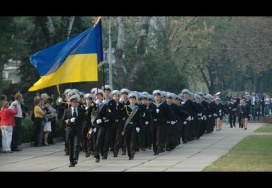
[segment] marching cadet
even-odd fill
[[[91,93],[87,93],[83,96],[85,101],[85,106],[86,114],[85,112],[86,119],[87,120],[83,122],[82,133],[83,134],[82,139],[82,146],[83,150],[85,153],[85,157],[88,157],[93,153],[94,149],[94,134],[88,134],[89,129],[90,131],[91,125],[91,119],[96,110],[96,104],[92,101],[94,101],[94,98],[92,94]]]
[[[139,98],[140,98],[140,101],[142,108],[141,108],[144,113],[144,115],[141,127],[140,126],[141,131],[139,132],[140,136],[140,147],[142,151],[145,151],[148,147],[148,139],[149,129],[150,115],[147,111],[147,105],[148,95],[150,95],[146,92],[142,92]]]
[[[189,98],[192,102],[193,106],[192,107],[192,122],[191,120],[192,125],[191,127],[192,139],[199,139],[198,135],[199,133],[199,125],[198,118],[197,114],[200,114],[201,112],[201,110],[197,108],[197,105],[196,107],[194,100],[195,102],[195,97],[194,99],[195,94],[192,92],[190,92],[189,95],[190,97]]]
[[[194,104],[198,111],[196,119],[196,136],[198,140],[204,133],[205,131],[204,119],[205,109],[203,105],[201,103],[201,99],[200,95],[196,94],[194,96],[195,101],[194,99],[193,105]]]
[[[81,108],[78,107],[79,94],[75,94],[70,96],[70,98],[71,108],[69,108],[65,109],[62,120],[65,125],[66,123],[66,137],[68,138],[69,152],[69,157],[70,163],[69,167],[75,167],[76,164],[77,166],[79,155],[80,149],[80,145],[82,134],[82,130],[83,122],[85,118],[85,109]]]
[[[146,118],[144,119],[146,119],[145,123],[146,121],[148,122],[144,124],[148,124],[146,125],[147,129],[147,145],[148,149],[152,149],[152,144],[153,142],[152,137],[151,124],[150,126],[151,122],[151,118],[152,120],[151,114],[147,111],[148,107],[152,104],[154,99],[153,96],[154,95],[149,94],[148,97],[147,101],[147,105],[145,113],[146,113]]]
[[[193,103],[190,99],[190,91],[188,89],[184,89],[181,91],[182,97],[181,108],[189,114],[188,118],[185,120],[187,120],[183,130],[184,131],[183,134],[184,135],[183,142],[185,144],[189,141],[193,140],[192,126],[193,126],[192,120],[194,119],[193,116],[193,107],[194,109]]]
[[[152,94],[153,94],[154,98],[154,102],[150,104],[150,105],[147,109],[147,110],[151,115],[152,119],[151,122],[151,126],[153,143],[153,147],[154,155],[158,155],[159,153],[164,152],[166,135],[165,134],[165,127],[168,120],[170,120],[170,124],[172,125],[176,123],[176,120],[171,111],[166,103],[161,100],[162,92],[159,90],[154,90]]]
[[[218,97],[215,98],[215,103],[214,103],[217,108],[216,112],[214,112],[218,115],[217,116],[215,120],[215,125],[216,131],[222,130],[221,129],[220,122],[220,118],[222,114],[222,110],[220,106],[220,98]]]
[[[112,125],[114,121],[114,111],[116,108],[116,102],[112,99],[110,97],[112,89],[113,88],[109,85],[105,85],[101,88],[104,92],[103,102],[107,107],[107,116],[106,114],[107,121],[105,121],[105,131],[103,135],[102,148],[102,159],[107,159],[108,155],[109,148],[112,147]]]
[[[213,132],[214,128],[214,121],[213,114],[210,103],[212,99],[212,96],[209,94],[207,94],[203,97],[205,97],[205,101],[203,101],[203,104],[206,109],[207,113],[206,115],[207,119],[206,126],[205,131],[206,129],[206,133],[210,133]]]
[[[133,92],[131,92],[128,96],[128,97],[130,104],[128,105],[128,109],[129,115],[125,122],[123,130],[123,133],[125,137],[125,140],[127,148],[129,160],[133,160],[134,158],[135,152],[136,140],[137,132],[141,131],[140,130],[139,125],[141,124],[143,113],[141,109],[136,105],[137,98],[137,94],[136,94]]]
[[[79,92],[80,98],[79,103],[84,106],[85,105],[85,101],[84,97],[85,93],[83,92]]]
[[[122,103],[119,102],[120,98],[120,92],[117,90],[113,90],[111,93],[111,98],[115,101],[116,105],[115,106],[115,110],[111,112],[114,114],[114,119],[112,127],[112,133],[113,137],[112,141],[113,141],[112,145],[113,149],[114,157],[117,157],[120,149],[122,146],[122,133],[124,126],[125,121],[126,119],[130,113],[128,110],[128,107]]]
[[[145,124],[146,122],[144,118],[145,118],[146,105],[142,103],[142,99],[144,102],[144,97],[145,99],[147,98],[143,96],[142,93],[135,91],[132,92],[135,94],[137,94],[137,98],[138,100],[136,101],[136,105],[142,110],[143,114],[143,121],[140,122],[142,123],[137,126],[141,129],[140,130],[136,136],[136,144],[135,151],[140,151],[140,149],[144,151],[145,150],[144,145],[144,138]]]
[[[120,103],[125,104],[123,105],[128,105],[130,104],[128,98],[128,96],[130,92],[131,91],[126,88],[122,88],[120,91],[121,95],[120,99]],[[122,155],[126,155],[126,148],[125,143],[124,136],[122,136]]]
[[[169,151],[173,150],[179,143],[178,127],[178,123],[176,123],[172,125],[170,123],[167,127],[167,131],[166,146],[166,150]],[[178,106],[174,103],[176,96],[174,93],[168,93],[166,96],[166,101],[168,106],[169,104],[169,107],[174,116],[177,121],[181,119],[180,116],[180,110]]]
[[[230,101],[228,106],[229,114],[229,118],[230,128],[233,128],[233,126],[235,127],[236,120],[236,116],[238,104],[235,102],[234,103],[234,98],[232,97],[230,97]],[[239,126],[240,128],[240,123]]]
[[[105,131],[106,122],[108,121],[107,116],[107,105],[102,102],[103,100],[104,92],[100,89],[97,90],[99,91],[95,91],[94,94],[96,98],[96,102],[95,100],[97,110],[96,111],[92,117],[91,121],[92,127],[89,132],[90,135],[92,131],[95,133],[95,139],[94,158],[96,158],[96,162],[99,162],[100,160],[100,153],[102,153],[102,149],[103,135]]]

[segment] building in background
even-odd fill
[[[15,60],[11,59],[4,65],[3,76],[3,80],[10,81],[12,85],[13,84],[16,84],[21,81],[21,78],[19,74],[19,67],[21,63],[21,61],[19,60]]]

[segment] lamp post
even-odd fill
[[[109,65],[109,85],[113,86],[112,85],[112,69],[111,54],[111,48],[112,50],[111,45],[111,17],[109,17],[109,47],[108,51],[109,57],[108,61]]]

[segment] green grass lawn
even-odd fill
[[[263,135],[259,136],[252,135],[245,138],[241,141],[228,153],[217,160],[209,166],[202,171],[267,171],[272,171],[272,136],[267,136]]]
[[[265,124],[261,127],[255,130],[254,132],[272,132],[272,124],[269,124],[267,123]]]

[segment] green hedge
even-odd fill
[[[26,117],[28,118],[22,119],[22,127],[21,142],[24,143],[34,142],[35,138],[34,131],[34,122],[29,118],[31,117]],[[55,133],[54,138],[62,137],[61,121],[59,118],[56,125],[56,129]],[[0,147],[2,147],[2,137],[0,134]]]

